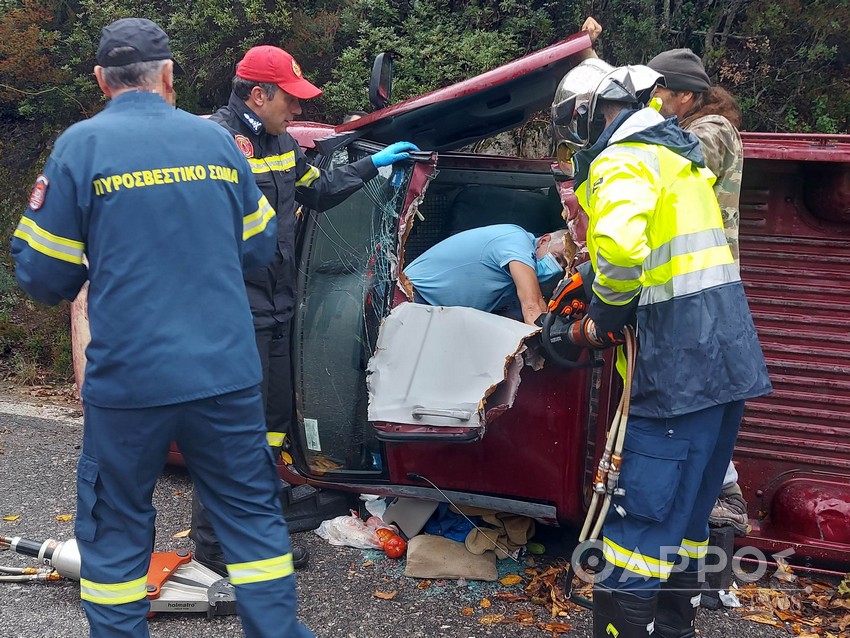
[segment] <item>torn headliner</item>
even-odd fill
[[[466,307],[444,307],[402,302],[382,323],[375,352],[368,364],[369,421],[441,427],[466,427],[483,429],[488,420],[502,413],[512,404],[519,386],[519,373],[526,339],[538,332],[538,328],[504,317]],[[496,408],[491,416],[485,411],[487,399],[499,390]]]

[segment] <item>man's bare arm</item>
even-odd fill
[[[524,322],[532,325],[539,316],[547,311],[547,305],[543,298],[535,270],[526,264],[518,261],[510,261],[509,270],[517,289],[517,293],[520,303]]]

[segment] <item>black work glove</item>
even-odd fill
[[[581,320],[573,321],[569,326],[566,335],[567,340],[575,346],[596,349],[603,349],[624,343],[624,339],[622,331],[614,332],[604,332],[600,330],[589,316],[585,316]]]

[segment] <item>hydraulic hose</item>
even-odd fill
[[[598,464],[592,487],[593,492],[586,516],[579,537],[579,545],[589,540],[594,541],[598,538],[616,492],[619,479],[624,444],[630,407],[630,401],[637,348],[636,338],[632,328],[627,326],[624,330],[625,341],[626,369],[623,390],[606,438],[606,442]],[[575,571],[572,561],[567,572],[565,587],[566,598],[579,605],[589,609],[593,607],[589,600],[572,594],[572,581]]]

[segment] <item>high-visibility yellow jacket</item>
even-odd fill
[[[634,380],[631,410],[636,416],[673,417],[729,402],[767,394],[772,389],[739,274],[725,237],[721,215],[712,187],[714,176],[704,165],[697,140],[650,108],[620,114],[595,145],[577,156],[576,196],[589,217],[587,244],[595,275],[590,315],[604,330],[615,330],[636,317],[639,350]]]

